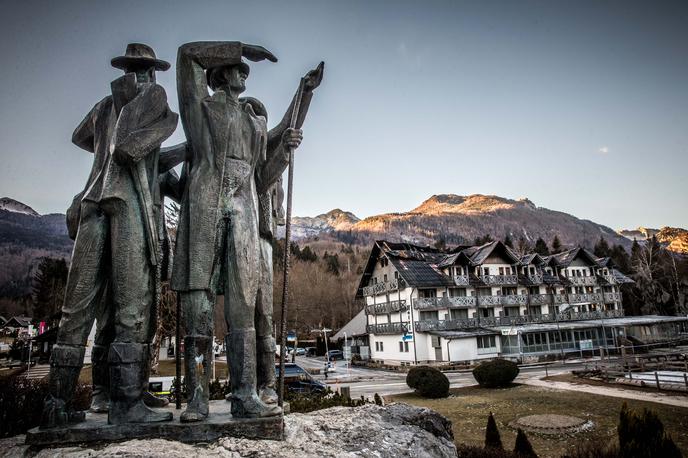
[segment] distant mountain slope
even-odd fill
[[[32,278],[39,259],[43,257],[70,258],[73,242],[68,238],[64,214],[56,214],[40,215],[28,206],[12,199],[5,198],[1,200],[3,206],[0,210],[0,296],[7,296],[16,297],[30,292]]]
[[[361,220],[352,213],[344,211],[340,209],[335,209],[330,212],[313,217],[298,217],[296,216],[292,218],[292,235],[295,240],[318,236],[323,233],[327,233],[337,231],[348,231],[356,223]],[[284,236],[283,227],[280,232],[280,237]]]
[[[564,245],[573,246],[581,245],[591,248],[601,235],[611,244],[620,244],[626,248],[630,247],[631,242],[608,227],[561,212],[538,207],[528,199],[513,200],[495,196],[480,195],[462,196],[451,194],[433,195],[410,212],[378,215],[363,219],[352,226],[351,230],[359,236],[370,239],[381,238],[425,244],[431,244],[443,238],[447,244],[473,243],[474,238],[489,234],[494,238],[503,238],[508,234],[516,242],[521,236],[532,243],[539,237],[550,243],[556,234]]]
[[[634,230],[623,229],[617,232],[630,240],[636,240],[641,244],[649,239],[654,235],[659,242],[666,246],[670,250],[679,253],[688,254],[688,230],[681,228],[667,227],[656,229],[641,227]]]

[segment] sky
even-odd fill
[[[171,108],[178,112],[174,69],[177,48],[187,41],[234,40],[266,46],[280,61],[252,63],[246,95],[257,97],[267,106],[270,126],[280,121],[297,87],[299,78],[323,59],[326,63],[324,80],[314,96],[295,161],[294,215],[313,216],[339,207],[360,217],[411,210],[433,194],[492,194],[515,199],[527,197],[536,204],[616,228],[688,226],[688,26],[688,2],[604,1],[305,1],[243,2],[221,1],[4,1],[0,1],[0,161],[0,195],[18,199],[42,213],[65,212],[73,196],[83,189],[93,157],[70,143],[72,131],[94,104],[109,93],[109,83],[122,73],[110,66],[110,58],[123,54],[127,42],[145,42],[174,67],[157,78],[167,91]],[[180,125],[166,145],[185,141]]]

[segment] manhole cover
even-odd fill
[[[552,414],[541,414],[537,415],[531,415],[522,417],[510,423],[513,428],[520,428],[528,432],[533,432],[545,434],[551,434],[574,433],[592,428],[592,423],[591,421],[571,416]]]

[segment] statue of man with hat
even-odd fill
[[[190,154],[182,172],[184,188],[178,227],[171,287],[180,293],[186,334],[185,347],[186,381],[191,397],[181,421],[200,421],[208,416],[208,382],[212,353],[213,313],[216,296],[223,293],[228,334],[225,338],[231,386],[231,414],[237,418],[274,416],[281,414],[281,408],[260,398],[258,393],[256,320],[268,303],[257,298],[264,280],[259,225],[261,209],[258,196],[269,193],[285,168],[289,149],[298,147],[303,136],[300,129],[283,127],[277,136],[268,136],[266,109],[255,98],[241,98],[250,67],[241,59],[276,62],[277,58],[263,47],[235,42],[196,42],[182,45],[178,51],[177,78],[180,112]],[[269,328],[261,337],[271,359],[269,366],[274,381],[274,352]],[[269,381],[261,380],[261,384],[272,385]],[[258,311],[257,302],[265,303]]]
[[[110,375],[110,398],[108,422],[112,424],[168,421],[173,415],[169,412],[158,412],[146,406],[142,400],[147,384],[153,307],[156,297],[160,236],[158,225],[159,200],[158,161],[161,143],[172,135],[176,127],[178,116],[170,110],[164,89],[156,83],[155,72],[169,69],[170,64],[157,58],[148,45],[133,43],[127,46],[125,55],[111,59],[114,67],[124,70],[125,74],[111,83],[111,93],[96,104],[75,130],[72,140],[76,145],[94,154],[93,166],[83,193],[76,198],[68,214],[71,234],[78,227],[67,283],[56,345],[52,349],[48,396],[43,404],[41,428],[51,428],[84,419],[83,412],[75,412],[70,404],[83,362],[86,341],[94,321],[98,318],[98,329],[113,329],[107,359]]]

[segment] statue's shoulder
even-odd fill
[[[107,95],[93,106],[92,112],[97,113],[99,113],[103,111],[111,108],[113,103],[113,99],[112,95]]]
[[[256,115],[264,117],[267,122],[268,115],[267,111],[263,103],[257,99],[252,97],[243,97],[238,99],[243,108],[246,105],[250,105]]]

